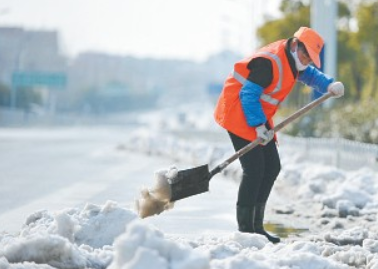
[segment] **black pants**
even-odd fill
[[[280,159],[278,153],[275,141],[273,140],[264,146],[260,145],[248,152],[239,159],[242,167],[243,173],[242,179],[239,188],[237,206],[252,206],[259,204],[266,203],[274,183],[281,169]],[[250,143],[250,141],[244,139],[234,134],[229,132],[231,140],[236,151]]]

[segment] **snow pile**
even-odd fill
[[[111,246],[115,238],[124,232],[126,225],[136,218],[136,214],[129,210],[121,208],[114,202],[108,201],[105,205],[101,206],[93,205],[87,205],[81,210],[75,208],[67,209],[52,213],[45,211],[35,212],[26,219],[26,223],[17,236],[6,234],[0,236],[0,256],[2,256],[7,260],[1,260],[4,264],[11,263],[20,264],[18,263],[33,262],[39,264],[46,264],[58,268],[103,268],[110,263],[112,256]]]
[[[0,235],[0,268],[32,269],[37,268],[105,268],[116,269],[123,268],[134,269],[151,268],[162,269],[166,268],[179,269],[197,268],[201,269],[290,268],[326,268],[330,269],[357,268],[377,268],[378,234],[375,229],[359,227],[363,225],[345,229],[331,228],[312,237],[288,238],[277,244],[272,244],[263,235],[234,232],[217,235],[208,234],[191,237],[180,235],[166,235],[145,220],[138,219],[133,211],[119,207],[113,202],[108,202],[102,206],[88,205],[81,210],[73,208],[59,211],[54,213],[44,211],[37,212],[28,217],[25,225],[17,236],[6,234]]]
[[[118,206],[116,202],[109,201],[102,206],[91,204],[87,204],[82,210],[75,208],[62,210],[54,213],[43,211],[37,212],[29,216],[26,220],[26,224],[21,231],[21,237],[32,236],[39,234],[56,234],[80,245],[83,244],[96,248],[106,245],[111,245],[117,236],[124,232],[124,228],[127,223],[136,218],[136,214]]]
[[[188,241],[191,245],[205,253],[209,253],[211,258],[210,267],[215,269],[222,268],[259,268],[263,269],[288,268],[325,268],[334,269],[349,268],[345,264],[341,264],[335,259],[331,259],[322,254],[325,246],[323,242],[310,242],[302,240],[295,241],[290,244],[281,244],[274,245],[261,235],[235,232],[227,236],[217,237],[205,236],[201,237],[195,241]],[[340,253],[344,250],[340,249]]]
[[[362,229],[359,227],[354,227],[354,228],[347,230],[338,231],[331,233],[326,233],[325,235],[325,239],[326,241],[331,242],[337,245],[362,245],[363,241],[369,237],[369,233],[367,229]],[[370,235],[371,238],[375,235]]]
[[[149,155],[164,156],[171,158],[176,162],[180,162],[197,165],[210,161],[211,164],[216,161],[218,162],[226,157],[231,156],[234,152],[231,144],[217,143],[217,144],[205,142],[197,139],[189,140],[185,138],[179,138],[161,131],[154,131],[153,133],[148,129],[142,129],[135,130],[130,136],[128,142],[118,146],[119,149],[133,150],[145,153]],[[209,135],[211,139],[214,135]],[[186,133],[181,135],[186,136]]]
[[[376,256],[378,252],[378,241],[375,235],[362,228],[357,227],[342,231],[331,231],[320,236],[315,240],[310,240],[305,238],[287,239],[278,244],[272,244],[262,235],[234,232],[223,235],[199,235],[195,238],[189,238],[175,235],[167,236],[155,227],[142,220],[135,219],[135,214],[129,210],[120,208],[113,203],[109,202],[103,206],[86,208],[81,211],[74,209],[68,210],[65,217],[56,217],[62,212],[52,213],[46,212],[33,214],[39,219],[27,224],[18,236],[4,235],[0,238],[1,255],[0,262],[0,268],[32,269],[37,268],[102,268],[117,269],[124,268],[135,269],[150,268],[163,269],[167,268],[178,269],[189,269],[194,268],[203,269],[286,268],[317,268],[340,269],[353,267],[360,268],[375,268],[378,264]],[[98,239],[98,243],[110,240],[114,235],[110,229],[101,229],[101,223],[112,227],[124,226],[123,231],[117,237],[111,245],[106,245],[96,248],[80,243],[70,231],[75,231],[70,224],[75,223],[88,236],[98,237],[98,233],[86,226],[90,223],[97,224],[100,232],[108,240]],[[58,225],[67,225],[68,230],[64,229],[62,234],[58,234]],[[68,239],[63,234],[70,235]]]
[[[209,260],[208,256],[196,250],[194,250],[188,245],[178,243],[165,239],[163,233],[154,228],[140,222],[135,221],[128,226],[126,233],[119,237],[114,244],[115,250],[113,263],[110,265],[109,269],[131,268],[136,269],[148,268],[161,269],[169,268],[176,269],[191,269],[189,268],[205,269],[209,268]]]
[[[170,180],[176,177],[178,172],[175,167],[172,167],[167,170],[162,170],[155,172],[155,185],[152,189],[147,188],[143,188],[141,191],[140,198],[136,202],[136,208],[140,217],[143,218],[154,215],[159,214],[165,210],[173,208],[174,204],[173,202],[170,202],[171,196],[171,189],[169,184]]]
[[[375,214],[378,212],[377,208],[378,202],[378,174],[369,169],[365,168],[348,173],[330,166],[322,165],[315,165],[311,163],[304,162],[300,164],[290,162],[290,156],[283,156],[283,162],[282,171],[277,182],[277,188],[286,192],[290,192],[290,196],[291,200],[312,201],[323,206],[323,216],[344,218]],[[276,194],[279,195],[279,190]]]

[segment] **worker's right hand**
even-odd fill
[[[268,130],[265,125],[266,124],[262,124],[262,125],[256,127],[256,129],[257,137],[262,139],[264,141],[260,144],[265,145],[271,141],[273,139],[274,135],[274,130]]]
[[[334,82],[329,85],[327,91],[333,94],[333,97],[338,98],[344,95],[344,86],[342,82],[336,81],[338,82]]]

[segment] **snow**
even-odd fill
[[[174,203],[170,201],[172,196],[171,196],[170,179],[176,178],[178,171],[176,167],[170,167],[172,168],[162,170],[155,172],[155,186],[151,188],[143,188],[141,191],[141,197],[136,200],[136,210],[138,211],[138,215],[143,218],[159,214],[165,210],[173,209]]]
[[[202,104],[199,109],[192,106],[174,113],[175,109],[166,109],[135,117],[123,126],[99,126],[52,128],[0,128],[0,135],[0,263],[0,269],[61,268],[128,268],[181,269],[310,268],[378,268],[378,229],[376,222],[378,203],[378,173],[366,167],[350,171],[307,160],[299,147],[295,153],[281,144],[279,149],[282,160],[282,169],[269,201],[266,217],[266,226],[282,236],[282,243],[272,244],[262,235],[239,233],[236,226],[235,206],[240,168],[237,162],[230,164],[223,173],[214,177],[210,183],[210,192],[176,201],[174,206],[166,203],[168,198],[162,179],[172,178],[178,170],[207,163],[212,167],[231,154],[232,149],[227,137],[211,120],[211,109]],[[163,208],[139,217],[135,202],[143,209],[151,196],[155,199],[163,199]]]

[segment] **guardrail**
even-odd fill
[[[364,167],[368,167],[378,172],[378,145],[372,144],[368,144],[349,140],[340,138],[310,138],[292,137],[281,133],[279,137],[280,147],[286,150],[299,152],[306,160],[319,162],[336,166],[336,167],[347,170],[353,170]]]
[[[138,150],[144,152],[172,157],[178,161],[182,161],[198,165],[204,163],[208,163],[212,166],[216,165],[220,162],[235,152],[228,138],[224,133],[204,132],[191,131],[191,132],[173,133],[162,135],[151,134],[151,132],[135,133],[125,147],[134,150]],[[289,157],[300,158],[300,161],[309,161],[331,165],[344,170],[354,170],[366,167],[378,172],[378,145],[362,143],[345,139],[327,138],[310,138],[292,137],[278,132],[279,149],[282,153],[283,158]]]

